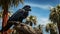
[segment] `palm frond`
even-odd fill
[[[30,15],[30,16],[26,18],[26,24],[27,22],[31,24],[30,25],[34,24],[35,26],[37,21],[36,16],[34,16]]]
[[[0,6],[4,6],[4,5],[8,4],[8,6],[18,6],[19,3],[23,3],[25,1],[23,0],[0,0]]]

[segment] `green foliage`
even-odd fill
[[[0,6],[2,6],[2,7],[6,5],[7,3],[9,8],[11,6],[16,6],[20,3],[23,3],[24,0],[0,0]]]
[[[59,31],[60,31],[60,5],[57,5],[56,7],[51,9],[50,16],[49,18],[53,23],[57,23],[57,25],[59,28],[58,27]],[[59,33],[60,33],[60,32]]]
[[[46,32],[49,32],[50,30],[50,34],[57,34],[57,25],[53,23],[50,23],[46,25],[46,30],[45,28]]]
[[[30,24],[32,26],[34,22],[34,25],[36,25],[36,20],[37,22],[36,17],[37,16],[32,16],[32,15],[26,18],[26,24]]]
[[[49,19],[53,22],[55,23],[59,23],[60,21],[60,5],[59,5],[56,7],[51,9],[50,15]]]

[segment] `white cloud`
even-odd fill
[[[26,3],[23,5],[30,5],[30,6],[39,8],[46,9],[50,9],[50,7],[54,7],[48,4],[49,5],[45,5],[37,4],[30,3]]]
[[[46,26],[46,24],[51,23],[48,18],[40,17],[40,20],[38,17],[38,22],[36,26],[38,26],[40,24]]]

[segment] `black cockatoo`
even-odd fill
[[[22,22],[23,20],[24,19],[28,16],[29,12],[30,10],[31,12],[31,7],[28,5],[25,6],[21,9],[20,9],[17,11],[8,19],[7,24],[4,28],[3,26],[1,31],[6,31],[13,25],[17,23],[12,23],[8,21],[15,21],[16,22],[17,21]]]

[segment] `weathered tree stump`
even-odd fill
[[[36,34],[35,30],[30,26],[28,26],[25,24],[20,23],[19,25],[14,26],[14,28],[12,29],[16,30],[16,34],[18,31],[18,34]]]

